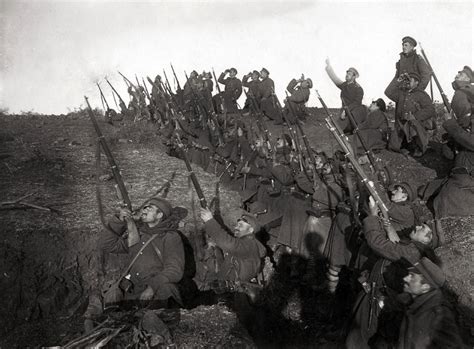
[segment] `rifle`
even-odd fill
[[[188,173],[192,182],[199,199],[201,207],[203,208],[207,208],[208,206],[202,190],[198,180],[192,168],[189,160],[185,151],[184,146],[178,133],[176,132],[175,134],[178,141],[178,146],[181,150],[182,156],[188,171]]]
[[[109,85],[115,94],[116,94],[119,99],[119,105],[122,112],[122,113],[126,115],[128,111],[128,108],[127,108],[125,103],[119,94],[115,89],[112,84],[111,84],[107,78],[105,78],[106,81]]]
[[[437,86],[442,98],[444,104],[448,113],[451,113],[451,108],[447,97],[443,90],[439,81],[424,51],[421,45],[421,43],[419,43],[421,53],[427,64],[431,72],[431,76],[432,76]],[[453,118],[456,118],[455,114]]]
[[[113,174],[113,176],[116,182],[122,198],[127,208],[132,212],[132,205],[126,188],[121,175],[119,167],[115,161],[106,141],[100,129],[97,121],[95,117],[92,109],[90,105],[87,97],[85,96],[86,101],[88,109],[88,113],[96,132],[101,146],[106,156]]]
[[[316,89],[317,96],[323,107],[325,111],[328,116],[325,120],[328,128],[331,132],[342,149],[345,157],[351,164],[370,194],[374,199],[378,206],[381,212],[383,217],[389,225],[390,223],[388,213],[388,209],[375,187],[374,183],[369,180],[363,169],[354,155],[350,145],[347,138],[335,121],[333,116],[317,90]]]
[[[105,116],[108,120],[109,123],[112,124],[112,119],[109,112],[111,110],[107,101],[103,93],[99,84],[100,83],[96,83],[99,90],[101,96],[101,100],[105,111]],[[105,102],[105,106],[104,104]]]
[[[163,72],[165,79],[166,84],[163,85],[166,87],[170,94],[171,94],[171,87],[169,81],[167,77],[166,71],[163,68]]]
[[[302,154],[300,146],[298,141],[298,137],[296,131],[291,125],[291,124],[288,119],[287,119],[282,107],[277,97],[276,96],[274,89],[272,87],[272,94],[274,98],[272,99],[276,100],[276,107],[278,108],[280,115],[284,120],[290,132],[290,136],[294,145],[298,158],[299,165],[300,167],[300,171],[305,171],[306,173],[302,160]]]
[[[216,84],[216,87],[218,91],[218,95],[220,96],[221,108],[224,118],[224,128],[226,128],[227,122],[227,110],[223,96],[218,80],[215,74],[214,68],[212,68],[212,74]]]
[[[117,72],[122,76],[128,87],[130,87],[130,86],[134,88],[136,88],[136,86],[127,78],[119,71]]]
[[[181,90],[181,87],[178,79],[173,66],[170,62],[170,64],[171,68],[177,84],[177,90]],[[165,76],[166,78],[166,73]]]

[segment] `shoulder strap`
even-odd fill
[[[137,253],[125,270],[120,279],[124,278],[127,274],[128,275],[132,267],[136,261],[142,253],[147,246],[158,236],[158,234],[154,234],[146,241]],[[159,257],[161,260],[161,254],[160,252]],[[157,250],[155,246],[155,251]]]

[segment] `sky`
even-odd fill
[[[343,79],[347,67],[356,67],[361,75],[358,81],[365,90],[364,103],[383,96],[383,91],[395,74],[395,64],[399,57],[402,36],[410,35],[421,43],[448,97],[452,96],[451,83],[457,71],[465,65],[473,66],[473,1],[317,1],[307,2],[285,1],[185,1],[179,2],[149,1],[26,1],[1,0],[0,5],[0,107],[11,112],[65,113],[84,106],[84,95],[88,96],[93,107],[101,107],[96,81],[102,85],[109,103],[113,104],[111,92],[103,79],[107,76],[127,102],[126,86],[116,71],[120,71],[130,78],[161,75],[164,68],[171,79],[170,61],[174,66],[181,85],[185,82],[184,71],[215,69],[217,74],[230,67],[237,68],[239,77],[255,69],[268,68],[277,93],[282,99],[288,82],[304,73],[314,84],[308,106],[320,106],[313,89],[318,90],[329,106],[340,106],[339,92],[325,72],[325,60],[329,57],[337,74]],[[440,100],[435,86],[435,100]]]

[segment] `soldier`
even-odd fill
[[[278,102],[277,98],[275,94],[275,87],[274,82],[269,76],[269,72],[266,68],[262,68],[260,72],[261,78],[259,89],[259,94],[261,98],[260,103],[262,113],[270,119],[274,121],[276,125],[282,124],[281,111],[278,106]]]
[[[130,302],[148,302],[151,307],[167,307],[171,299],[182,305],[182,301],[177,285],[183,277],[185,260],[183,243],[180,236],[177,232],[178,224],[174,210],[169,202],[161,198],[151,198],[143,203],[136,216],[127,209],[121,209],[119,214],[111,218],[108,223],[108,228],[99,239],[99,245],[103,252],[128,254],[131,261],[127,269],[129,273],[104,292],[104,305],[119,305]],[[90,317],[102,314],[102,303],[98,297],[94,297],[89,303],[85,316]],[[135,222],[140,223],[136,227]]]
[[[404,76],[398,83],[393,85],[385,91],[387,96],[396,103],[395,118],[395,129],[390,138],[389,149],[407,154],[411,151],[414,157],[420,157],[426,152],[429,140],[428,130],[432,130],[434,126],[435,109],[431,99],[428,94],[419,88],[421,76],[417,73],[413,72]]]
[[[234,67],[226,70],[219,76],[218,82],[224,85],[225,87],[223,94],[224,98],[224,102],[228,113],[238,113],[238,108],[237,101],[240,97],[242,93],[242,82],[237,77],[236,79],[237,71]],[[229,78],[224,77],[229,73]]]
[[[366,120],[366,112],[362,102],[364,92],[361,86],[355,81],[359,76],[358,72],[355,68],[351,67],[346,71],[345,81],[341,80],[335,73],[330,63],[330,59],[326,59],[326,71],[333,82],[341,91],[341,98],[343,105],[343,109],[340,116],[340,125],[344,132],[348,133],[353,131],[354,127],[348,119],[344,106],[349,110],[353,116],[356,123],[359,124]]]
[[[389,130],[388,119],[385,114],[386,110],[386,105],[383,99],[379,98],[371,103],[368,109],[368,113],[367,120],[359,125],[358,130],[359,136],[355,135],[350,136],[351,143],[353,146],[357,154],[363,154],[366,150],[364,146],[369,150],[378,150],[385,149],[387,145],[388,134]],[[361,137],[362,141],[358,138]],[[364,147],[362,144],[363,141]]]
[[[391,264],[402,259],[411,263],[415,263],[423,257],[427,257],[436,260],[433,250],[437,245],[437,233],[433,226],[419,222],[416,227],[409,230],[409,236],[405,236],[397,243],[392,242],[388,236],[397,234],[394,227],[383,225],[378,216],[378,208],[374,200],[370,197],[369,209],[370,213],[368,217],[364,219],[363,231],[368,245],[379,258],[370,272],[369,276],[367,272],[361,274],[359,281],[364,288],[359,294],[354,307],[355,312],[346,342],[346,349],[361,349],[371,347],[369,341],[376,332],[379,325],[379,317],[382,311],[396,311],[397,305],[390,309],[386,308],[391,302],[395,295],[401,292],[400,287],[401,281],[396,276],[389,272]],[[393,321],[389,333],[393,331],[398,325]]]
[[[310,90],[313,86],[312,79],[305,79],[303,74],[299,80],[292,79],[288,85],[287,90],[290,94],[285,101],[285,112],[290,123],[292,124],[296,122],[295,118],[300,118],[302,119],[306,117],[307,113],[305,105],[309,98],[310,94]]]
[[[419,193],[423,200],[432,201],[432,206],[434,211],[435,217],[440,218],[450,216],[468,216],[474,214],[474,116],[472,112],[474,103],[474,99],[473,74],[470,68],[466,66],[456,76],[453,85],[455,92],[452,101],[452,108],[458,119],[450,118],[444,122],[443,126],[455,144],[456,150],[456,155],[453,168],[449,177],[444,179],[435,180],[427,185],[420,188]]]
[[[206,208],[201,208],[200,215],[205,225],[205,230],[210,239],[219,248],[223,251],[223,258],[217,274],[217,280],[224,281],[228,281],[233,284],[243,282],[247,282],[256,277],[261,270],[262,264],[262,260],[266,253],[265,247],[257,239],[255,235],[259,232],[260,226],[255,217],[249,214],[244,214],[238,219],[234,229],[234,236],[227,233],[221,225],[214,218],[212,212]]]
[[[249,110],[256,114],[257,110],[254,109],[260,108],[260,90],[259,86],[260,82],[260,74],[257,70],[253,70],[255,71],[249,73],[243,77],[242,84],[243,86],[248,88],[247,94],[247,98],[243,109],[241,110],[244,112],[243,116],[249,115]],[[250,77],[252,81],[248,81]]]
[[[416,48],[417,44],[416,40],[409,36],[407,36],[402,39],[402,50],[399,61],[396,64],[396,72],[394,77],[386,89],[385,94],[390,98],[386,91],[391,91],[398,86],[398,81],[403,74],[417,73],[420,77],[419,89],[423,91],[425,90],[429,82],[431,74],[429,67],[422,57],[416,53]]]
[[[151,96],[153,101],[154,107],[153,111],[154,115],[153,116],[155,120],[160,119],[163,125],[168,120],[167,113],[167,109],[168,111],[166,96],[162,86],[161,76],[157,75],[155,78],[153,86],[152,85]]]
[[[461,348],[465,347],[462,342],[451,304],[445,299],[441,290],[445,282],[445,276],[442,270],[425,256],[409,269],[409,273],[404,279],[404,291],[408,293],[413,299],[412,303],[406,309],[400,330],[397,349],[401,349],[418,348],[422,349],[429,348]]]

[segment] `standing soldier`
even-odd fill
[[[162,86],[161,76],[157,75],[155,78],[154,83],[152,87],[151,93],[151,97],[153,101],[154,107],[153,111],[154,113],[153,117],[156,120],[160,119],[163,125],[168,118],[167,115],[167,102],[165,93]]]
[[[261,77],[261,81],[259,87],[261,102],[260,101],[262,111],[267,117],[275,122],[275,124],[282,124],[281,113],[277,106],[278,102],[276,95],[274,93],[275,87],[274,82],[269,76],[269,72],[266,68],[262,68],[260,72]]]
[[[407,154],[412,150],[415,158],[423,155],[427,148],[429,140],[429,135],[427,131],[433,129],[433,119],[435,115],[435,109],[431,99],[428,94],[419,88],[421,78],[418,73],[413,72],[404,75],[400,78],[397,84],[390,85],[385,92],[388,97],[396,103],[395,118],[395,129],[391,136],[389,148],[395,151],[402,151]]]
[[[305,79],[304,75],[302,74],[301,78],[297,80],[293,78],[288,85],[286,90],[291,94],[286,99],[285,111],[283,111],[287,113],[287,119],[292,123],[296,122],[295,118],[305,118],[307,114],[305,104],[309,99],[310,94],[310,90],[313,86],[312,79]]]
[[[244,115],[248,113],[252,110],[254,112],[258,112],[254,109],[260,107],[260,91],[259,87],[260,83],[260,74],[257,70],[253,70],[255,71],[249,73],[243,77],[242,84],[243,86],[248,88],[247,94],[247,98],[243,109]],[[252,81],[248,81],[250,77]]]
[[[362,101],[364,94],[362,87],[355,81],[359,76],[358,72],[355,68],[351,67],[346,71],[345,81],[342,81],[335,73],[330,63],[330,59],[326,59],[326,71],[333,82],[341,91],[341,98],[343,106],[343,109],[340,116],[340,124],[344,132],[353,132],[354,127],[346,115],[345,106],[353,116],[356,123],[359,124],[366,120],[366,112],[365,108],[362,104]]]
[[[416,40],[409,36],[407,36],[402,39],[402,50],[399,61],[396,64],[396,74],[386,89],[385,94],[390,98],[387,91],[391,91],[398,86],[398,81],[403,74],[415,73],[419,74],[420,78],[419,89],[424,91],[428,84],[431,76],[430,70],[427,64],[421,56],[417,54],[415,48],[417,44]]]
[[[237,101],[240,97],[242,93],[242,82],[237,77],[236,79],[237,71],[235,68],[231,68],[224,71],[219,77],[218,82],[224,85],[225,87],[223,94],[224,96],[224,101],[226,108],[227,112],[232,113],[238,113],[238,108]],[[228,73],[230,77],[225,78]]]

